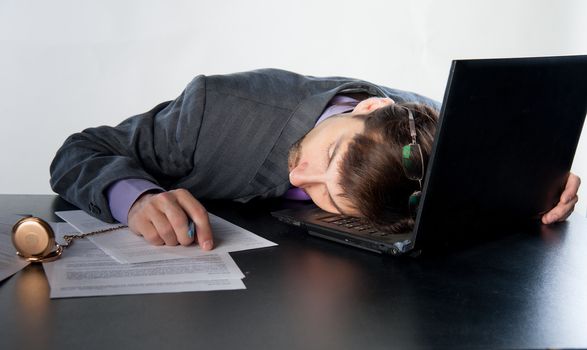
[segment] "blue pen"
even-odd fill
[[[189,238],[193,238],[194,237],[195,229],[194,222],[191,220],[189,220],[189,224],[188,225],[189,229],[187,233]]]

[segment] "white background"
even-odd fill
[[[117,124],[126,117],[146,111],[160,102],[175,98],[195,74],[225,73],[267,67],[275,67],[317,76],[336,75],[360,78],[392,87],[415,91],[441,101],[451,60],[461,58],[587,54],[587,1],[575,0],[482,0],[420,1],[372,0],[225,1],[67,0],[0,0],[0,180],[0,193],[52,193],[48,184],[49,166],[55,152],[67,136],[90,126]],[[573,170],[587,180],[587,127],[576,155]],[[586,206],[584,199],[577,208],[584,215]],[[585,197],[587,182],[580,190],[580,196]]]

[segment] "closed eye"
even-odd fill
[[[331,165],[332,161],[335,157],[341,143],[341,139],[340,138],[334,143],[334,142],[329,146],[329,150],[332,149],[332,150],[333,151],[329,152],[328,159],[327,169],[329,169]],[[332,145],[334,144],[334,148],[332,148]]]
[[[342,138],[339,138],[336,142],[336,143],[330,156],[329,157],[327,168],[326,172],[330,171],[331,164],[333,164],[333,159],[335,159],[340,148],[339,148],[341,144]],[[336,202],[335,202],[333,197],[328,189],[326,189],[327,194],[328,192],[328,197],[330,202],[335,209],[341,214],[343,214],[343,212]]]

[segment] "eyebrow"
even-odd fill
[[[327,170],[329,170],[331,166],[332,162],[332,161],[336,156],[338,152],[340,144],[341,144],[342,138],[339,138],[336,143],[333,152],[332,156],[329,159],[329,161],[327,165]],[[344,215],[344,213],[334,200],[333,197],[327,187],[327,190],[328,196],[332,205],[337,209],[340,214]]]

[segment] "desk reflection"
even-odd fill
[[[16,321],[19,325],[20,334],[18,334],[25,348],[29,349],[36,348],[45,348],[49,338],[50,331],[52,327],[50,314],[49,285],[41,265],[30,265],[20,273],[16,275],[16,300],[20,311],[16,316]]]
[[[291,340],[296,346],[314,349],[325,348],[348,348],[349,344],[345,344],[345,335],[352,333],[357,321],[357,310],[351,306],[353,300],[360,300],[362,292],[361,273],[360,269],[346,259],[334,256],[326,256],[322,253],[310,250],[297,250],[286,255],[284,262],[284,290],[289,294],[285,297],[291,301],[286,310],[291,318],[290,328]]]

